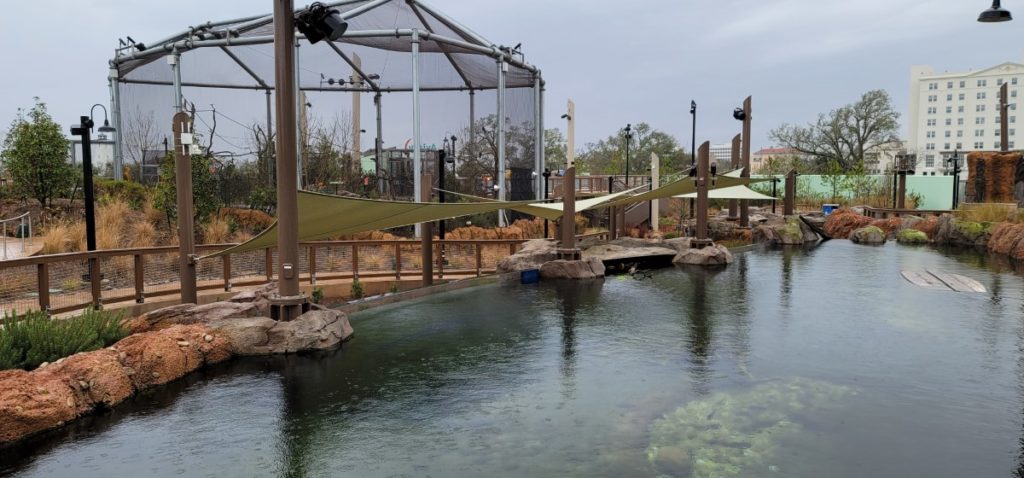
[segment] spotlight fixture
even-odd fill
[[[746,115],[745,111],[741,108],[735,108],[733,114],[734,119],[738,120],[739,121],[743,121],[746,119]]]
[[[978,22],[989,23],[1004,22],[1012,20],[1012,14],[1007,10],[1001,8],[1000,0],[993,0],[992,7],[984,11],[978,16]]]
[[[335,41],[341,38],[349,26],[341,17],[337,9],[330,8],[320,2],[315,2],[297,15],[295,21],[296,28],[304,35],[312,45],[324,39]]]

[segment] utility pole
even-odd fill
[[[352,141],[354,170],[361,172],[362,168],[361,159],[361,94],[360,90],[363,85],[363,79],[358,72],[361,68],[361,60],[358,54],[352,54],[352,61],[355,67],[351,76],[350,82],[353,87],[352,98]]]
[[[690,111],[692,118],[691,150],[691,169],[696,167],[697,152],[696,147],[696,131],[697,109],[697,105],[695,101],[691,99]],[[694,199],[690,199],[689,203],[690,217],[694,218],[695,201]]]
[[[743,120],[742,143],[742,164],[743,170],[741,174],[741,178],[750,178],[751,144],[752,98],[753,97],[749,96],[744,100],[743,107],[744,116]],[[749,200],[744,199],[740,201],[740,227],[749,227]]]
[[[192,180],[191,150],[193,142],[191,122],[188,114],[184,112],[177,112],[173,118],[172,130],[174,135],[174,151],[176,190],[176,199],[179,247],[179,262],[181,293],[181,303],[197,303],[196,267],[195,262],[193,189]]]
[[[1008,83],[1004,82],[1000,88],[1000,151],[1004,153],[1009,151],[1009,129],[1008,112],[1009,108],[1008,99]]]
[[[273,20],[274,33],[277,130],[276,141],[277,185],[278,285],[280,290],[271,300],[273,318],[284,321],[294,320],[309,307],[305,297],[300,293],[298,271],[298,213],[297,194],[298,190],[297,151],[296,84],[294,7],[292,0],[275,0]]]

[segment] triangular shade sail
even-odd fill
[[[747,187],[739,184],[739,186],[734,186],[709,190],[709,199],[735,199],[758,200],[776,200],[774,197],[762,194]],[[673,196],[677,198],[697,198],[697,192]]]
[[[556,221],[562,216],[563,203],[534,203],[530,201],[506,202],[489,200],[466,203],[418,203],[342,197],[304,191],[298,191],[299,226],[299,241],[318,240],[333,236],[354,234],[368,231],[381,230],[506,209],[513,210]],[[631,196],[626,196],[631,190],[576,202],[577,212],[603,207],[614,206],[671,197],[696,191],[693,178],[684,178],[660,188]],[[277,244],[277,222],[249,241],[205,257],[212,257],[273,247]],[[718,176],[712,189],[740,186],[759,181],[746,178]]]

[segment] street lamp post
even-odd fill
[[[959,198],[959,177],[961,170],[961,160],[958,149],[954,151],[952,156],[945,161],[948,163],[952,163],[953,173],[953,188],[952,209],[957,209]]]
[[[625,185],[626,189],[629,189],[629,163],[630,153],[629,149],[631,140],[632,139],[631,124],[627,124],[624,130],[625,134]]]
[[[98,105],[104,110],[104,124],[98,129],[102,134],[116,131],[109,123],[106,107],[100,104],[94,104],[90,110],[90,116],[81,116],[79,125],[71,128],[71,134],[82,137],[83,163],[83,180],[87,251],[96,251],[95,208],[91,143],[91,133],[94,126],[93,112]],[[90,257],[88,261],[88,270],[92,294],[94,301],[94,306],[99,307],[98,299],[100,295],[100,278],[96,258]]]
[[[546,202],[548,201],[549,179],[551,175],[550,169],[546,168],[542,174],[544,178],[544,189],[543,193],[544,201]],[[544,234],[546,240],[549,236],[549,220],[545,218],[544,221]]]
[[[696,131],[697,109],[697,105],[695,101],[691,99],[690,112],[692,119],[691,152],[691,169],[696,167],[697,152],[696,149]],[[695,217],[695,199],[691,198],[689,202],[690,215],[691,219]],[[692,176],[696,172],[691,172]]]

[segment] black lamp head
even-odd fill
[[[697,109],[697,105],[695,101],[693,100],[691,100],[690,111],[691,114],[695,114]]]
[[[992,7],[984,11],[978,16],[978,22],[989,23],[1005,22],[1012,20],[1012,14],[1007,10],[1001,8],[1000,0],[993,0]]]
[[[349,26],[341,17],[337,9],[329,8],[321,2],[315,2],[296,16],[295,21],[296,28],[304,35],[310,43],[314,44],[324,39],[335,41],[341,38]]]
[[[735,108],[733,114],[734,119],[735,119],[739,121],[744,121],[746,118],[746,113],[744,109],[742,108]]]
[[[116,131],[116,129],[110,125],[108,120],[106,119],[105,118],[103,126],[99,127],[98,130],[101,133],[112,133]]]

